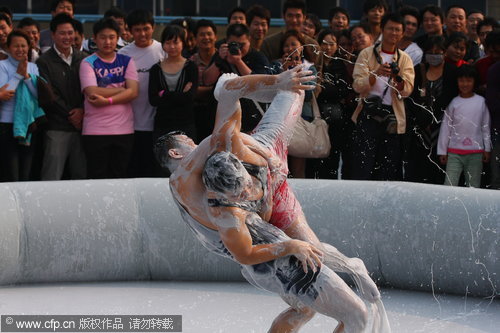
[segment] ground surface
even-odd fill
[[[180,314],[183,318],[183,332],[191,333],[238,332],[266,332],[274,317],[287,306],[277,297],[264,291],[258,290],[246,283],[178,282],[114,282],[106,283],[38,284],[0,287],[0,314],[48,314],[53,315],[76,314],[121,314],[125,315],[142,314],[162,314],[169,315]],[[485,332],[500,332],[500,301],[454,296],[434,295],[427,293],[383,289],[382,296],[393,332],[453,332],[462,333]],[[315,333],[332,332],[336,321],[318,314],[301,332]]]

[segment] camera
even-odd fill
[[[399,75],[400,69],[397,63],[395,62],[393,62],[389,64],[391,71],[392,75],[396,76],[395,77],[396,82],[398,82],[398,83],[403,81],[402,77]]]
[[[240,53],[241,45],[237,42],[229,42],[228,45],[228,50],[231,55],[238,55]]]
[[[393,75],[398,75],[400,71],[400,69],[397,63],[395,62],[393,62],[389,64],[391,71]]]

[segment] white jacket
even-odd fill
[[[447,155],[448,152],[461,154],[474,153],[485,151],[487,152],[491,151],[490,130],[490,117],[489,112],[483,97],[476,94],[468,99],[458,96],[453,99],[447,108],[441,124],[438,142],[437,155]]]

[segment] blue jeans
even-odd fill
[[[448,161],[446,167],[445,185],[457,186],[459,182],[460,176],[463,170],[466,186],[480,188],[482,167],[483,166],[482,159],[482,153],[476,153],[463,155],[448,153]]]

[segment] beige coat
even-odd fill
[[[400,92],[394,88],[388,88],[392,95],[392,105],[397,121],[397,134],[404,134],[406,129],[406,121],[405,108],[403,99],[407,97],[412,93],[414,86],[414,67],[411,58],[403,50],[399,50],[394,55],[393,61],[396,62],[399,54],[399,58],[398,64],[400,69],[399,75],[404,79],[404,89]],[[353,73],[353,89],[360,94],[358,105],[352,117],[352,121],[356,123],[363,106],[363,99],[369,95],[372,88],[369,81],[370,72],[376,71],[380,65],[377,60],[373,51],[374,45],[361,51],[356,62]],[[380,55],[381,49],[381,44],[376,48]]]

